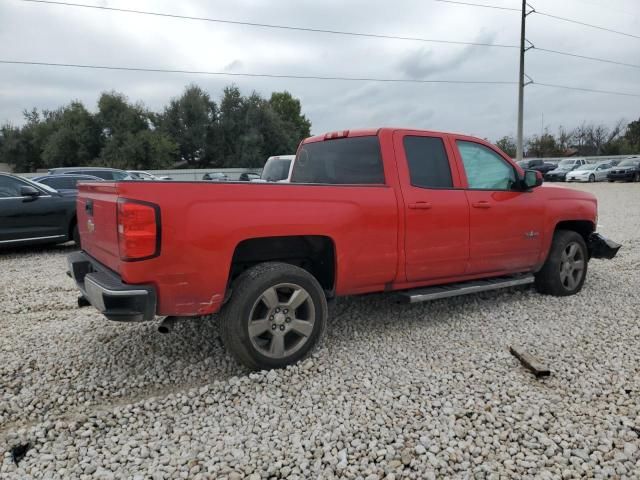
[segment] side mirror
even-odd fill
[[[20,191],[20,195],[24,197],[26,197],[30,199],[34,199],[40,195],[40,192],[35,188],[31,186],[21,186]]]
[[[525,187],[529,189],[537,187],[543,184],[543,178],[542,173],[536,170],[525,170],[523,182]]]

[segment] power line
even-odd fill
[[[227,72],[219,72],[196,70],[170,69],[114,66],[62,63],[43,62],[8,60],[0,59],[0,64],[79,68],[86,69],[103,70],[134,71],[154,73],[194,74],[199,75],[279,78],[307,80],[350,81],[362,81],[394,83],[441,84],[499,85],[517,85],[516,81],[472,80],[439,80],[361,77],[324,76],[306,75],[295,75]],[[636,97],[640,97],[639,94],[585,88],[534,82],[533,85],[597,93]]]
[[[460,1],[450,0],[433,0],[437,2],[453,4],[469,6],[486,8],[502,10],[513,11],[520,12],[520,9],[495,5],[480,4]]]
[[[597,57],[593,57],[587,56],[561,51],[550,49],[542,48],[534,46],[532,49],[542,52],[555,54],[589,60],[618,65],[635,68],[640,68],[640,64],[631,64]]]
[[[518,48],[517,45],[495,44],[434,39],[376,34],[357,32],[352,32],[329,30],[290,26],[265,24],[200,17],[187,16],[158,12],[145,11],[65,2],[50,0],[20,0],[29,3],[48,4],[62,6],[86,8],[107,11],[155,16],[186,20],[202,21],[250,26],[311,32],[386,39],[465,45],[489,47]],[[539,51],[556,54],[636,68],[640,68],[640,66],[617,61],[580,55],[556,50],[537,48]],[[516,10],[510,8],[476,4],[451,0],[434,0],[441,2],[483,7]]]
[[[534,13],[543,16],[551,18],[558,20],[576,24],[608,32],[613,33],[631,38],[640,39],[640,35],[637,35],[619,31],[604,27],[563,17],[554,15],[548,13],[535,10]]]
[[[538,82],[534,82],[533,85],[563,89],[581,91],[586,92],[606,94],[616,95],[621,96],[636,97],[640,98],[640,94],[637,94],[622,92],[605,90],[593,89],[563,85],[542,83]]]
[[[269,24],[204,17],[190,16],[158,12],[129,9],[49,0],[19,0],[28,3],[43,4],[117,12],[187,20],[237,25],[293,31],[299,31],[369,38],[387,39],[422,42],[429,43],[435,43],[484,47],[517,48],[517,45],[497,44],[491,43],[459,41],[402,36],[356,32],[303,27],[287,25]]]
[[[295,75],[252,73],[226,72],[220,72],[196,70],[132,67],[79,64],[26,61],[8,60],[0,59],[0,64],[26,65],[56,67],[64,67],[103,70],[134,71],[156,73],[164,73],[187,74],[218,76],[261,77],[270,78],[282,78],[308,80],[364,81],[394,83],[450,84],[501,85],[511,85],[517,83],[512,81],[470,80],[439,80],[363,77],[320,76],[312,75]]]
[[[533,13],[558,20],[576,24],[592,28],[633,38],[640,39],[640,35],[633,34],[616,30],[610,28],[592,24],[564,17],[551,14],[534,9],[530,12]],[[521,9],[506,7],[495,5],[480,4],[476,3],[453,0],[435,0],[433,1],[444,3],[452,4],[475,7],[496,9],[517,12],[521,12]]]

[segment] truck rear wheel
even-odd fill
[[[582,288],[586,278],[588,262],[588,252],[586,244],[582,236],[575,231],[563,230],[557,230],[554,235],[550,251],[543,268],[536,274],[535,281],[536,288],[540,293],[558,296],[568,296],[579,292]]]
[[[226,347],[238,362],[253,370],[281,368],[299,361],[310,353],[323,337],[327,320],[327,303],[322,288],[314,277],[305,270],[289,264],[279,263],[263,263],[248,269],[234,282],[231,298],[223,308],[220,317],[222,339]]]

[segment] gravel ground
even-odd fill
[[[119,324],[108,322],[91,309],[76,309],[76,290],[64,273],[69,246],[3,252],[0,260],[0,477],[4,479],[43,478],[305,478],[397,479],[402,478],[640,478],[640,315],[638,307],[640,280],[640,184],[601,184],[574,186],[598,194],[602,232],[625,244],[615,261],[593,261],[583,293],[569,298],[544,297],[529,289],[479,295],[408,306],[396,306],[383,294],[338,300],[323,348],[302,364],[279,371],[249,373],[236,365],[221,347],[215,322],[196,320],[181,324],[172,335],[158,335],[155,324]],[[552,376],[537,381],[507,350],[511,343],[520,343],[551,366]],[[11,457],[11,448],[29,443],[31,447],[17,467]]]

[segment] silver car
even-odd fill
[[[607,174],[612,167],[611,163],[604,161],[605,162],[590,163],[584,164],[569,172],[566,177],[566,182],[588,182],[605,181],[607,178]]]

